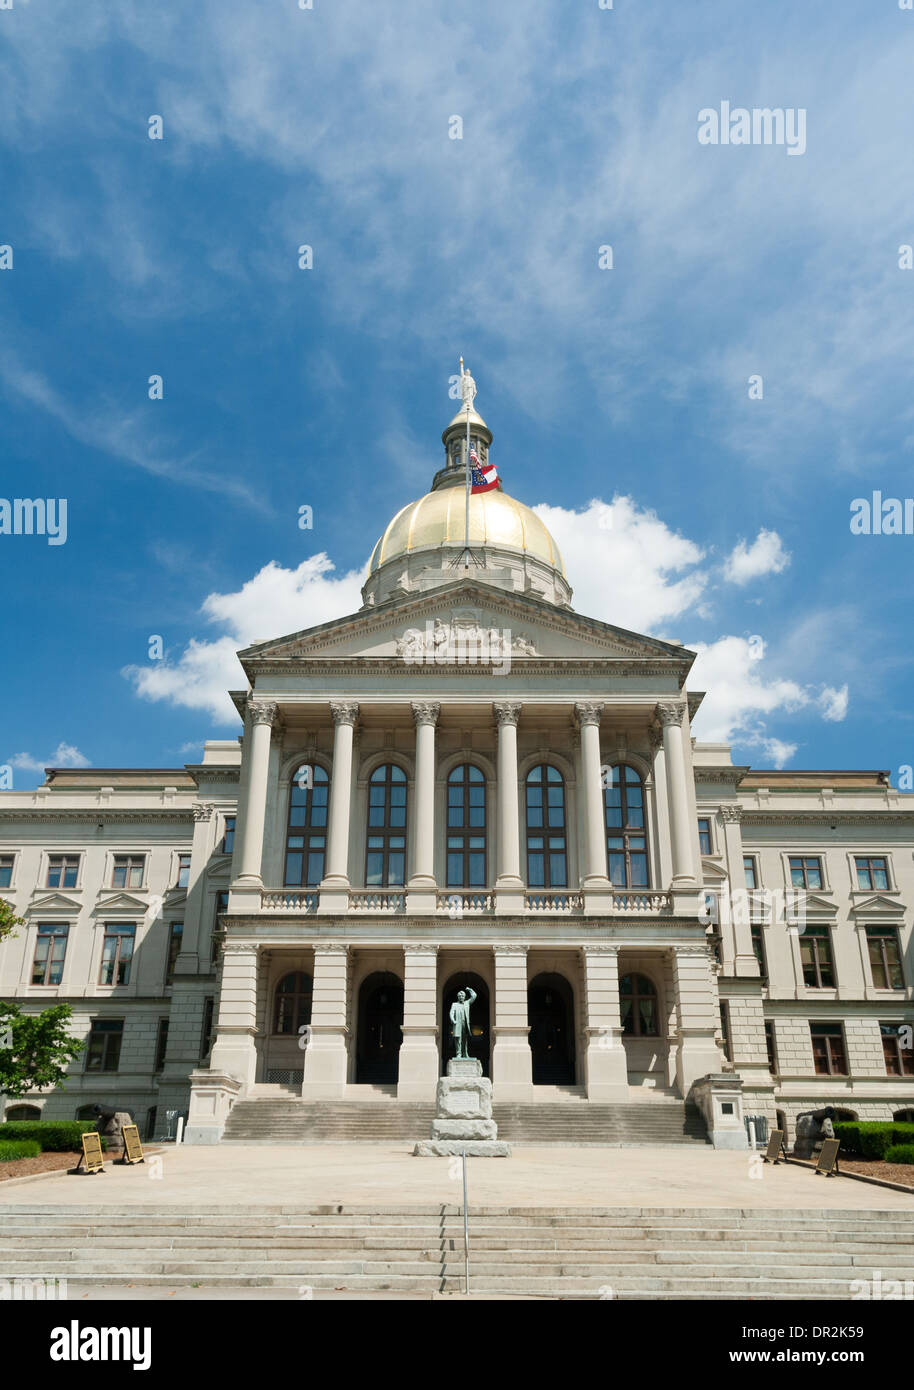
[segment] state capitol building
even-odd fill
[[[493,436],[470,402],[443,432],[444,458],[427,494],[398,511],[376,543],[358,612],[242,649],[235,701],[244,735],[205,743],[202,762],[172,769],[51,769],[37,791],[0,792],[0,893],[27,923],[0,947],[0,995],[36,1012],[66,1000],[83,1047],[65,1088],[6,1101],[6,1118],[81,1118],[97,1102],[131,1110],[146,1138],[171,1136],[184,1115],[188,1143],[236,1138],[424,1136],[449,1048],[447,1017],[459,989],[474,990],[471,1050],[493,1082],[496,1117],[518,1137],[537,1139],[560,1115],[570,1137],[581,1124],[598,1137],[622,1113],[634,1143],[660,1122],[674,1130],[715,1123],[694,1084],[709,1076],[741,1141],[744,1116],[782,1121],[792,1140],[797,1112],[832,1104],[846,1117],[914,1120],[914,804],[879,771],[772,771],[733,764],[728,746],[694,741],[690,727],[704,696],[687,685],[694,652],[575,612],[561,553],[537,514],[498,488],[469,496],[469,555],[464,554],[466,432],[483,468]]]

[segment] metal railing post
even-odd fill
[[[469,1255],[468,1232],[467,1187],[467,1156],[465,1148],[462,1154],[463,1182],[463,1203],[464,1225],[465,1265],[465,1293],[469,1295]]]

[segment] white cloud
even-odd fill
[[[848,685],[846,684],[839,689],[831,687],[825,687],[817,698],[824,719],[833,722],[840,722],[845,719],[849,704],[849,694]]]
[[[253,643],[296,632],[348,614],[360,607],[361,575],[354,571],[335,577],[333,564],[324,552],[303,561],[294,571],[271,561],[234,593],[210,593],[200,608],[207,620],[226,629],[225,634],[212,640],[192,638],[177,659],[125,667],[122,673],[132,682],[137,693],[147,699],[209,712],[220,724],[237,723],[238,715],[226,691],[245,687],[245,677],[236,657],[237,650]]]
[[[751,546],[742,538],[727,558],[724,568],[725,578],[739,586],[767,574],[781,572],[790,564],[791,556],[784,548],[780,536],[774,531],[762,528]]]
[[[25,752],[14,754],[8,760],[9,764],[16,768],[29,771],[42,772],[47,768],[79,768],[91,766],[90,760],[83,755],[77,747],[61,741],[53,752],[46,759],[36,758]]]

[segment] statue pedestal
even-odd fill
[[[436,1095],[436,1116],[432,1124],[432,1140],[416,1143],[413,1156],[448,1156],[465,1154],[482,1157],[505,1157],[511,1154],[511,1145],[497,1140],[497,1128],[492,1116],[492,1082],[482,1075],[481,1065],[477,1059],[451,1059],[448,1063],[448,1075],[438,1080]]]

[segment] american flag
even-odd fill
[[[499,486],[499,480],[496,467],[490,464],[482,465],[474,447],[470,452],[469,457],[471,473],[471,492],[474,494],[486,492]]]

